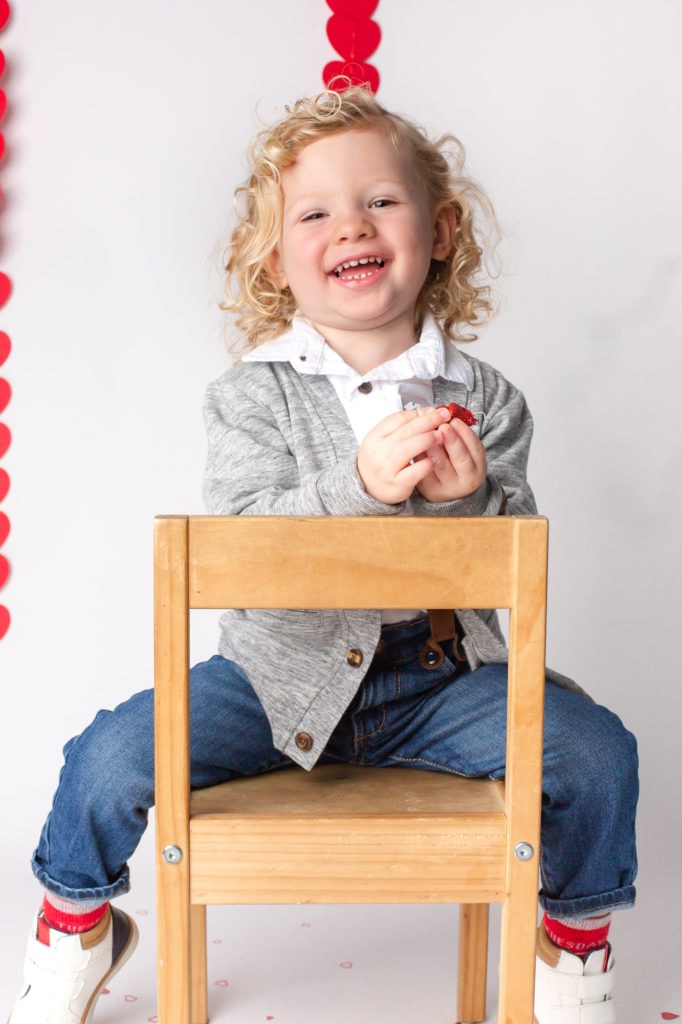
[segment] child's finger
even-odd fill
[[[452,463],[449,454],[443,445],[437,445],[429,448],[425,454],[429,460],[434,474],[441,481],[454,474]]]
[[[470,460],[477,469],[485,468],[487,461],[483,444],[471,428],[461,421],[455,420],[439,428],[439,434],[451,460],[454,465],[465,463]]]
[[[374,433],[379,437],[388,437],[399,431],[411,436],[437,429],[441,425],[446,422],[449,414],[447,410],[431,408],[421,408],[414,410],[405,410],[390,414],[381,420],[370,433]]]

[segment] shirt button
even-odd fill
[[[363,655],[361,650],[353,648],[347,652],[346,659],[348,664],[352,667],[359,667],[363,661]]]
[[[366,381],[358,386],[358,391],[363,394],[368,394],[372,391],[373,387],[372,382]]]
[[[295,744],[298,749],[304,752],[311,750],[313,745],[313,738],[307,732],[298,732],[295,737]]]

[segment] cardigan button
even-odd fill
[[[314,742],[312,736],[306,732],[298,732],[295,737],[295,744],[298,749],[304,752],[311,750]]]
[[[356,648],[352,648],[347,652],[346,659],[348,664],[352,667],[360,667],[363,661],[363,655],[362,651]]]

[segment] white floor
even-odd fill
[[[412,1024],[456,1024],[455,1000],[457,920],[455,907],[300,907],[211,908],[209,912],[209,1003],[211,1024]],[[650,884],[642,889],[637,910],[616,916],[612,935],[618,963],[618,1024],[652,1024],[682,1016],[682,970],[675,926],[666,897],[664,879],[651,870]],[[134,917],[141,935],[137,952],[98,1001],[94,1024],[142,1024],[156,1021],[155,986],[155,926],[151,836],[147,835],[134,861],[136,887],[119,904]],[[17,850],[4,844],[0,847],[1,877],[12,881],[3,887],[3,916],[0,934],[0,1020],[5,1020],[19,986],[25,934],[38,890],[28,871],[17,872]],[[492,940],[488,1019],[496,1020],[496,940]],[[499,920],[494,909],[493,926]]]

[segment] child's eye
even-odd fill
[[[301,219],[302,222],[313,222],[317,220],[321,219],[325,216],[324,212],[320,211],[313,211],[309,213],[304,215]]]
[[[370,208],[381,208],[388,207],[394,205],[395,201],[391,199],[385,198],[379,198],[374,200],[370,204]]]

